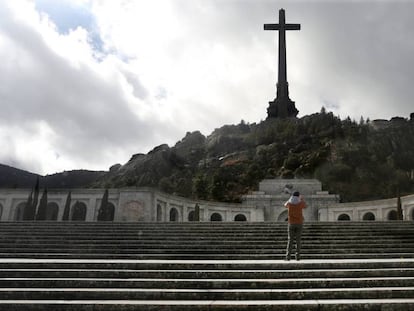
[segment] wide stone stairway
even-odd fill
[[[304,227],[302,261],[284,261],[287,233],[286,223],[221,223],[146,223],[0,222],[0,310],[254,310],[414,310],[414,224],[410,222],[372,222],[306,223]]]

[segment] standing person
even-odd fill
[[[307,206],[303,198],[297,190],[293,194],[285,204],[285,207],[288,208],[288,240],[286,254],[286,259],[288,262],[291,258],[291,254],[294,240],[296,244],[296,260],[300,260],[301,243],[301,239],[303,224],[304,219],[302,211]]]

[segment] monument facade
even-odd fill
[[[257,206],[263,208],[264,219],[271,221],[287,221],[287,210],[283,205],[294,191],[299,191],[304,198],[307,204],[307,207],[304,212],[305,221],[319,221],[319,210],[322,208],[327,208],[339,202],[339,196],[334,194],[330,194],[326,191],[322,191],[322,186],[321,182],[315,179],[266,179],[259,183],[259,190],[243,196],[242,198],[243,204]]]

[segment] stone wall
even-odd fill
[[[392,199],[377,200],[360,202],[344,203],[339,203],[319,209],[319,221],[336,221],[347,217],[348,215],[350,221],[357,221],[372,220],[381,221],[396,220],[395,216],[397,212],[397,198],[390,198]],[[403,212],[403,220],[414,220],[414,195],[409,195],[407,196],[401,197],[401,204]]]
[[[198,205],[200,210],[200,221],[210,221],[214,213],[220,215],[222,221],[235,221],[235,217],[238,215],[244,215],[247,221],[264,221],[263,211],[260,207],[237,204],[196,200],[189,199],[166,194],[161,192],[156,192],[155,195],[157,215],[156,215],[155,220],[160,221],[170,221],[170,218],[172,209],[177,210],[179,219],[176,221],[183,221],[181,222],[189,221],[190,212],[195,212],[195,206]]]
[[[151,188],[127,188],[125,189],[109,189],[108,194],[108,202],[114,206],[114,214],[113,221],[120,222],[137,222],[142,221],[146,222],[165,221],[189,221],[190,217],[190,212],[194,212],[197,203],[200,210],[200,221],[210,221],[212,216],[221,218],[222,221],[234,221],[237,216],[244,218],[248,221],[263,221],[263,210],[257,207],[238,204],[233,204],[195,200],[167,194]],[[0,221],[9,221],[22,220],[23,212],[31,190],[29,189],[0,189]],[[75,204],[79,204],[84,207],[85,211],[83,221],[97,221],[100,207],[105,189],[71,189],[71,214],[72,216]],[[55,190],[53,189],[48,191],[48,207],[57,209],[55,213],[48,212],[49,220],[54,220],[61,221],[63,216],[68,190]],[[176,214],[171,220],[171,212],[174,208]],[[42,190],[39,195],[39,201],[42,194]]]
[[[196,214],[196,204],[199,208],[199,221],[206,221],[217,220],[226,221],[245,220],[251,222],[274,221],[285,221],[288,212],[284,206],[290,195],[279,191],[288,181],[292,184],[292,180],[264,180],[259,191],[243,196],[242,204],[234,204],[196,200],[181,197],[164,193],[151,188],[109,189],[108,194],[108,202],[113,205],[115,210],[113,220],[117,222],[135,222],[139,221],[150,222],[178,221],[180,222],[193,221]],[[357,221],[373,219],[380,221],[392,220],[397,210],[397,198],[391,199],[349,203],[339,203],[339,196],[322,191],[320,183],[314,180],[308,180],[293,184],[294,188],[303,194],[308,207],[304,212],[305,221],[336,221],[340,218],[348,218],[353,221]],[[7,221],[22,220],[23,211],[31,189],[0,189],[0,221]],[[105,189],[71,189],[71,216],[75,204],[79,203],[85,210],[83,221],[97,221],[98,214]],[[50,207],[49,220],[61,221],[63,214],[68,193],[67,189],[48,190],[48,207]],[[401,197],[404,220],[414,220],[414,195]],[[42,194],[42,190],[39,195],[39,201]],[[269,194],[265,191],[270,191],[274,194]]]

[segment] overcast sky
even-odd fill
[[[236,124],[243,120],[249,123],[265,120],[268,102],[274,99],[276,93],[277,63],[277,31],[263,31],[263,23],[278,23],[278,9],[285,8],[287,23],[301,23],[301,31],[287,31],[287,65],[290,96],[299,111],[299,117],[321,111],[322,105],[343,119],[349,116],[359,122],[360,117],[375,119],[389,119],[394,116],[408,117],[414,110],[414,1],[290,1],[246,0],[43,0],[1,0],[0,8],[0,163],[45,175],[72,169],[108,170],[115,163],[125,164],[134,153],[145,153],[163,143],[173,145],[189,131],[200,130],[205,136],[224,124]]]

